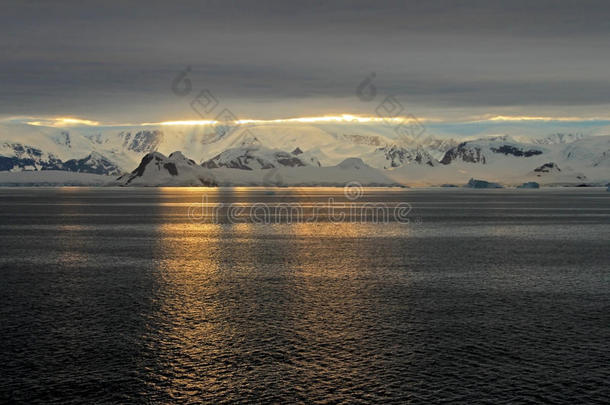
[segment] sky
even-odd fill
[[[401,114],[433,122],[465,122],[504,117],[508,123],[528,116],[573,122],[610,118],[610,2],[604,1],[297,1],[158,1],[3,1],[0,13],[0,117],[74,117],[107,123],[131,123],[210,119],[226,109],[238,119],[272,119],[349,114],[375,117],[388,97],[400,106]],[[218,106],[211,112],[196,111],[190,103],[201,100],[201,94]]]

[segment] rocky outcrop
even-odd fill
[[[486,159],[482,152],[481,147],[477,146],[472,146],[467,142],[463,142],[457,146],[447,151],[439,163],[446,165],[458,160],[471,163],[479,163],[486,164]]]
[[[561,170],[557,164],[553,162],[548,162],[534,169],[534,172],[539,173],[552,173],[561,172]]]
[[[517,157],[529,157],[539,155],[543,153],[542,151],[534,149],[526,150],[521,149],[510,145],[503,145],[499,147],[491,147],[490,149],[495,153],[500,153],[506,155],[511,155]]]
[[[410,149],[396,145],[390,145],[382,148],[378,148],[377,151],[383,153],[388,163],[386,167],[400,167],[406,164],[414,163],[421,164],[425,164],[429,166],[435,166],[436,161],[424,148],[416,148]]]

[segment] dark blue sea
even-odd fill
[[[354,198],[335,188],[161,188],[0,188],[0,402],[7,403],[409,403],[608,403],[610,399],[610,193],[603,189],[499,190],[431,189],[366,189]]]

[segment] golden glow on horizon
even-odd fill
[[[31,121],[26,124],[37,126],[50,126],[54,127],[75,126],[98,126],[101,124],[97,121],[82,119],[67,117],[59,117],[57,118],[52,118],[47,120],[39,121]]]
[[[301,117],[296,118],[276,119],[265,120],[261,119],[243,119],[230,122],[236,125],[247,124],[288,123],[312,123],[325,122],[348,123],[356,122],[359,123],[382,122],[410,122],[415,120],[411,117],[402,117],[386,118],[362,116],[347,114],[335,116]],[[143,123],[140,125],[152,125],[173,126],[184,125],[182,126],[205,125],[213,125],[220,124],[220,121],[212,120],[189,120],[185,121],[166,121],[154,123]],[[426,121],[424,118],[420,121]]]
[[[279,119],[267,120],[260,120],[252,119],[238,120],[237,124],[258,123],[288,123],[292,122],[305,123],[328,122],[355,122],[359,123],[378,122],[382,122],[387,120],[399,122],[400,121],[410,121],[414,119],[410,118],[404,117],[387,118],[362,116],[346,114],[335,116],[302,117],[294,118]]]
[[[153,123],[143,123],[139,125],[143,125],[150,126],[148,125],[177,126],[184,126],[207,125],[214,125],[218,123],[218,121],[212,120],[189,120],[185,121],[168,121]]]
[[[610,120],[608,117],[598,117],[542,116],[508,115],[485,115],[463,120],[448,121],[436,118],[410,117],[401,116],[390,118],[384,118],[377,116],[367,116],[348,114],[335,115],[272,119],[244,119],[227,122],[223,122],[216,120],[182,120],[136,123],[102,123],[97,121],[72,117],[57,117],[49,118],[27,117],[17,117],[11,118],[22,120],[27,124],[35,126],[57,127],[80,126],[103,126],[107,127],[136,126],[210,126],[222,124],[229,125],[300,123],[336,123],[340,124],[355,123],[365,124],[370,123],[393,123],[397,124],[413,122],[417,120],[421,122],[455,123],[482,122],[522,122],[526,121],[557,122],[572,122],[605,121]]]
[[[591,118],[569,117],[562,117],[540,116],[505,116],[500,115],[489,118],[484,119],[481,121],[585,121],[596,120],[600,118]]]

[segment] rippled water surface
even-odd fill
[[[369,189],[356,201],[346,200],[341,189],[91,189],[83,188],[37,189],[0,188],[0,402],[55,403],[296,402],[345,403],[372,402],[607,403],[610,397],[610,193],[600,189],[506,190],[443,190]],[[360,214],[349,208],[368,202],[382,204],[391,211],[400,203],[409,204],[406,221]],[[288,203],[302,208],[297,219],[286,210],[267,210],[265,224],[249,216],[254,205],[262,203],[269,208]],[[339,210],[331,213],[314,207],[330,205]],[[230,203],[244,208],[229,213]]]

